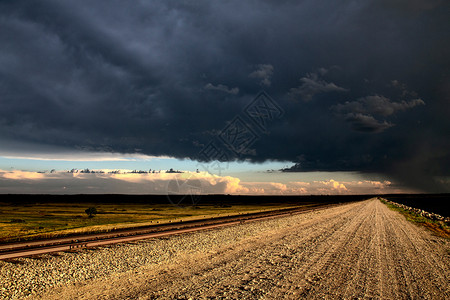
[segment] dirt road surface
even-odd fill
[[[223,245],[200,251],[192,251],[176,257],[169,262],[155,266],[143,266],[130,271],[54,289],[39,296],[45,299],[152,299],[156,298],[171,299],[193,299],[216,298],[245,299],[337,299],[373,298],[386,299],[450,299],[449,281],[450,269],[450,249],[448,241],[433,235],[425,229],[408,222],[398,213],[390,210],[377,199],[330,208],[317,212],[284,218],[283,225],[246,236],[236,236],[233,241]]]

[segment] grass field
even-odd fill
[[[120,228],[160,224],[179,221],[184,221],[216,217],[295,207],[300,205],[273,204],[255,205],[241,205],[225,206],[203,205],[180,207],[169,204],[111,204],[103,203],[99,204],[87,203],[76,204],[72,203],[46,203],[24,204],[0,203],[0,242],[5,242],[62,236],[73,234],[109,231]],[[94,206],[97,210],[97,215],[91,219],[86,215],[85,209]],[[304,203],[300,206],[308,206],[313,204]]]

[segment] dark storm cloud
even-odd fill
[[[420,99],[414,99],[410,101],[393,102],[389,99],[385,97],[377,95],[360,98],[356,101],[346,102],[332,107],[336,112],[342,113],[349,112],[367,114],[377,114],[383,116],[388,116],[393,114],[397,111],[402,111],[419,105],[423,105],[426,103]]]
[[[254,78],[261,79],[260,84],[266,86],[270,86],[271,84],[271,78],[273,75],[273,66],[269,64],[260,64],[257,69],[250,74],[249,73],[249,77]]]
[[[393,126],[393,124],[389,123],[385,120],[381,121],[376,120],[373,116],[369,115],[365,115],[360,113],[347,113],[345,116],[345,120],[350,123],[352,128],[357,131],[373,133],[378,133],[383,131]]]
[[[396,112],[412,108],[419,105],[423,105],[426,103],[421,99],[414,99],[410,101],[392,102],[387,97],[376,95],[361,98],[354,101],[346,101],[345,103],[332,106],[331,109],[344,118],[348,122],[351,124],[352,128],[358,131],[378,133],[383,131],[395,125],[384,120],[378,120],[372,115],[377,115],[385,117],[392,115]]]
[[[204,88],[208,90],[214,90],[223,92],[231,94],[238,94],[239,92],[239,88],[235,87],[233,88],[229,88],[229,87],[225,85],[219,84],[216,86],[210,83],[208,83]]]
[[[343,92],[347,91],[347,89],[340,87],[335,84],[331,82],[327,82],[321,79],[320,76],[325,74],[329,71],[321,67],[318,72],[314,73],[309,73],[304,77],[300,78],[301,85],[295,88],[291,88],[289,92],[290,96],[294,99],[300,98],[304,101],[311,101],[316,94],[331,92]]]
[[[449,175],[449,136],[449,42],[448,1],[284,1],[280,2],[258,1],[133,2],[111,1],[2,1],[0,8],[0,143],[19,144],[94,151],[107,151],[196,158],[200,150],[227,124],[242,112],[262,87],[284,109],[284,117],[269,124],[266,133],[258,132],[258,138],[244,157],[257,162],[268,160],[289,160],[300,164],[303,170],[353,170],[383,172],[416,187],[437,191],[450,190],[442,178]]]

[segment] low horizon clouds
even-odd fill
[[[323,181],[317,180],[309,182],[292,181],[287,183],[271,182],[243,182],[238,178],[230,176],[219,176],[210,174],[206,172],[195,173],[189,172],[181,173],[154,173],[150,174],[122,173],[73,173],[65,171],[47,172],[46,173],[22,171],[17,170],[11,171],[0,170],[0,192],[25,193],[73,194],[82,193],[114,193],[147,194],[170,194],[170,187],[175,181],[179,188],[175,191],[180,194],[190,194],[194,185],[198,194],[221,194],[254,195],[262,194],[269,195],[295,195],[328,194],[333,195],[386,193],[400,191],[388,181],[361,180],[353,181],[338,181],[331,179]],[[90,188],[85,190],[86,185]]]

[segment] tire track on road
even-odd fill
[[[332,299],[336,298],[415,299],[449,299],[449,245],[447,241],[409,223],[398,213],[390,210],[377,199],[330,208],[322,211],[287,217],[281,221],[263,221],[276,226],[267,230],[245,238],[237,235],[236,240],[226,246],[193,253],[179,257],[167,264],[137,272],[133,272],[90,282],[81,287],[54,292],[67,298],[150,299],[158,298],[179,299],[201,299],[214,298],[251,299],[259,298],[268,299]],[[235,226],[245,233],[245,227],[257,225],[244,224]],[[190,233],[194,237],[200,233]],[[202,233],[204,239],[208,234]]]

